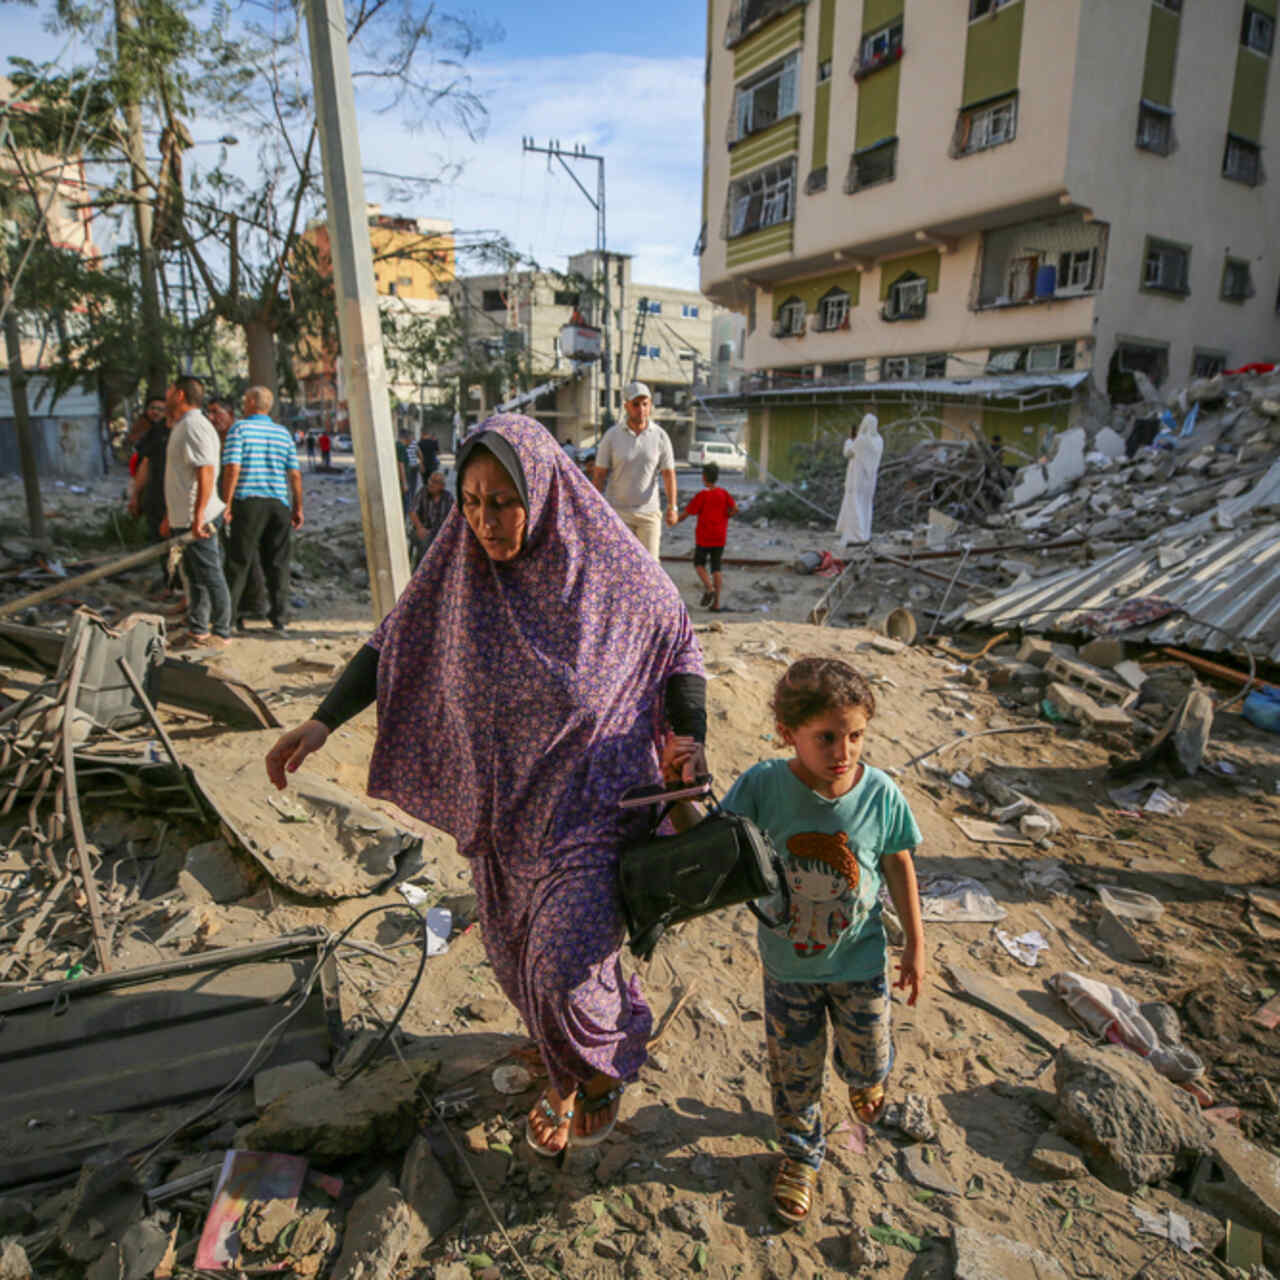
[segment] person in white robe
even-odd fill
[[[873,508],[878,472],[885,443],[878,429],[878,419],[874,413],[866,413],[858,427],[843,444],[843,452],[847,461],[844,494],[836,528],[839,545],[871,541]]]

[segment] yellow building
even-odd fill
[[[420,314],[435,317],[449,312],[448,293],[456,268],[453,222],[445,219],[400,217],[383,214],[379,205],[369,204],[368,215],[376,288],[380,298],[380,311],[391,314],[394,329],[401,328],[407,319]],[[294,366],[304,405],[312,409],[332,410],[341,399],[338,383],[338,347],[335,343],[316,351],[317,342],[305,343],[306,351],[295,353]],[[321,270],[333,270],[328,225],[318,218],[307,226],[301,238],[314,247]],[[422,392],[412,381],[396,381],[393,375],[391,391],[403,403],[417,402]],[[393,348],[387,351],[388,368],[394,371],[397,363]]]
[[[788,475],[787,446],[827,428],[843,432],[870,405],[886,420],[924,414],[960,431],[972,424],[1031,455],[1093,389],[1121,400],[1132,396],[1134,369],[1169,387],[1228,367],[1279,357],[1280,193],[1262,180],[1262,148],[1280,138],[1280,95],[1270,77],[1278,0],[840,0],[708,0],[701,285],[708,298],[747,314],[746,390],[731,402],[750,411],[750,450],[770,471]]]

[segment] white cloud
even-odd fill
[[[607,236],[611,250],[634,254],[633,278],[643,283],[697,288],[697,261],[691,252],[700,227],[703,69],[701,60],[587,54],[497,61],[473,69],[473,79],[489,110],[489,130],[479,142],[427,132],[412,133],[393,124],[390,115],[361,114],[361,146],[363,167],[401,173],[434,172],[442,160],[464,166],[460,177],[411,209],[383,197],[387,185],[368,177],[369,199],[382,199],[387,212],[452,218],[459,229],[497,229],[541,264],[564,269],[566,256],[595,246],[595,211],[558,162],[522,151],[521,138],[530,135],[540,146],[555,138],[568,151],[576,142],[605,157]],[[596,165],[568,161],[594,198],[596,190]]]

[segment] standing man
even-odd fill
[[[659,493],[659,476],[666,500],[665,520],[669,526],[678,522],[676,475],[672,445],[666,431],[650,421],[652,403],[649,389],[645,383],[632,381],[624,389],[626,420],[610,428],[601,439],[592,471],[592,480],[621,518],[655,559],[659,559],[663,513]]]
[[[228,579],[233,615],[243,629],[240,603],[255,559],[260,555],[269,599],[269,615],[273,628],[280,633],[288,629],[289,573],[292,531],[303,526],[303,508],[301,475],[294,442],[287,428],[270,418],[273,393],[263,385],[248,388],[243,400],[243,416],[229,431],[224,454],[223,497],[232,511],[228,555]]]
[[[439,445],[433,435],[424,424],[421,429],[417,447],[418,451],[419,468],[424,485],[431,475],[438,471],[439,455]]]
[[[402,514],[407,515],[417,488],[418,478],[416,463],[416,448],[413,444],[409,429],[401,427],[396,431],[395,449],[402,501]]]
[[[331,440],[326,428],[322,428],[321,432],[318,439],[318,443],[321,454],[321,468],[326,471],[330,470]]]
[[[204,386],[198,377],[182,376],[169,389],[165,402],[172,427],[166,452],[165,483],[166,516],[159,531],[166,537],[190,532],[194,538],[183,550],[181,564],[188,595],[187,634],[177,644],[195,647],[223,646],[230,643],[231,607],[217,532],[225,508],[215,489],[220,457],[220,442],[217,432],[203,412]]]
[[[148,425],[136,442],[138,465],[133,477],[128,506],[130,515],[145,517],[152,540],[160,541],[160,528],[166,514],[164,491],[165,461],[170,426],[166,412],[165,397],[152,397],[146,403],[144,418]]]

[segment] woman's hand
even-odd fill
[[[664,784],[683,783],[692,784],[696,778],[709,773],[704,745],[691,736],[669,734],[664,741],[661,758],[661,767]]]
[[[317,720],[311,719],[281,736],[265,757],[267,775],[276,788],[283,790],[286,785],[288,773],[295,772],[307,756],[323,747],[329,735],[329,729]]]

